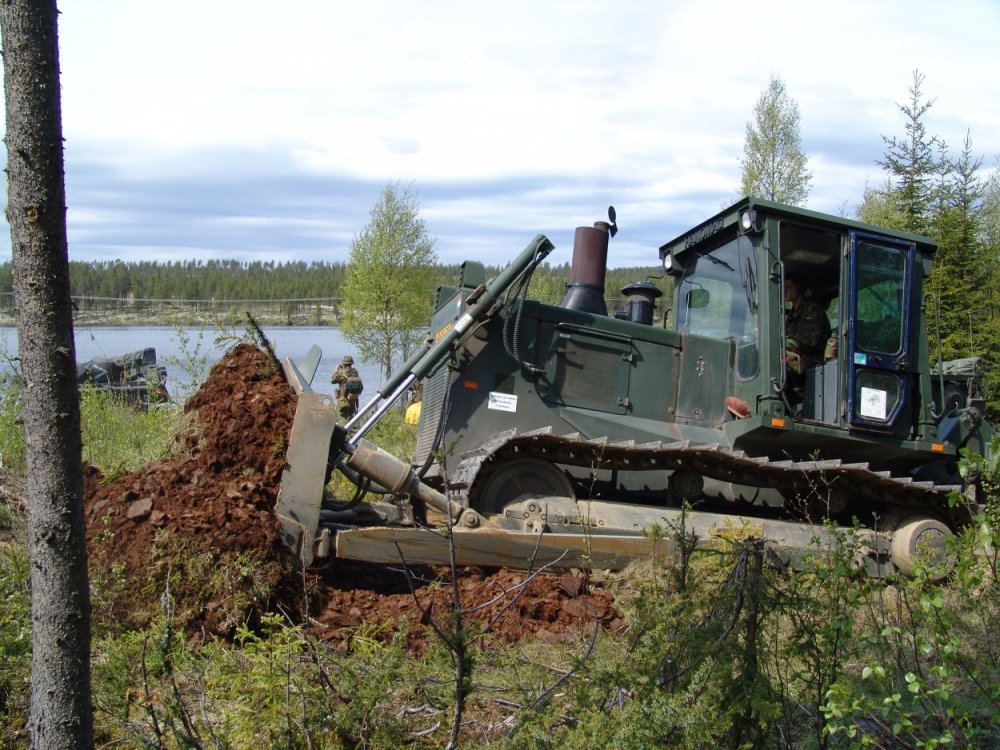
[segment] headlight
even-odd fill
[[[682,275],[683,269],[680,264],[674,261],[673,254],[669,252],[663,256],[663,267],[666,274],[670,276],[675,277]]]

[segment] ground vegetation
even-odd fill
[[[151,442],[141,456],[105,442],[87,472],[86,513],[94,603],[94,706],[98,746],[168,748],[273,746],[307,748],[469,747],[568,748],[593,746],[687,748],[993,747],[1000,739],[1000,656],[994,634],[1000,623],[1000,562],[985,522],[955,543],[959,564],[951,578],[940,583],[922,569],[914,579],[865,580],[855,570],[858,540],[847,530],[817,552],[811,567],[792,575],[772,568],[754,539],[738,539],[704,550],[682,526],[656,530],[676,543],[676,553],[640,562],[625,572],[529,576],[505,570],[380,566],[341,561],[299,570],[278,544],[272,511],[295,399],[265,352],[241,343],[217,364],[183,412],[154,412],[126,442]],[[0,516],[0,651],[0,730],[5,745],[23,746],[30,642],[26,639],[27,571],[17,481],[6,481]],[[404,458],[414,443],[412,429],[399,419],[375,439]],[[2,433],[0,459],[17,475],[17,439]],[[4,399],[0,423],[16,424],[17,399]],[[995,494],[997,465],[978,466]],[[98,408],[83,413],[106,420]]]

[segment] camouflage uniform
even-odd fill
[[[359,373],[353,365],[353,359],[348,356],[338,366],[331,378],[331,382],[337,385],[336,395],[339,412],[342,418],[349,419],[357,413],[359,397],[363,387]]]
[[[797,308],[792,308],[786,312],[785,328],[786,340],[786,362],[790,371],[801,375],[804,371],[809,359],[818,360],[823,357],[826,345],[831,335],[831,328],[824,309],[815,300],[806,300]]]
[[[828,341],[831,337],[831,328],[824,309],[815,300],[804,300],[801,305],[786,311],[785,329],[786,341],[787,391],[792,401],[801,401],[804,393],[804,373],[807,367],[820,363],[824,356]]]

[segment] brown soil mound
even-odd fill
[[[140,471],[103,485],[95,470],[88,473],[86,508],[89,547],[97,583],[96,608],[106,616],[134,625],[143,625],[163,604],[165,590],[178,603],[172,614],[189,632],[228,635],[241,623],[254,620],[267,611],[278,611],[301,619],[306,606],[315,633],[347,647],[353,630],[365,623],[367,632],[388,636],[406,623],[425,625],[452,606],[452,589],[444,572],[419,569],[411,579],[395,568],[338,561],[308,571],[305,583],[281,544],[273,511],[295,408],[295,397],[279,371],[261,350],[243,343],[230,351],[212,370],[207,381],[186,406],[194,424],[181,457],[152,463]],[[459,575],[460,600],[471,621],[489,625],[492,636],[509,643],[527,637],[561,640],[592,632],[595,624],[614,627],[620,622],[611,594],[600,589],[583,592],[580,579],[541,575],[524,584],[523,573],[469,569]],[[415,628],[415,646],[425,629]]]
[[[582,577],[545,575],[530,576],[517,571],[465,568],[458,573],[458,598],[465,622],[497,642],[514,643],[529,638],[551,643],[590,638],[597,628],[621,629],[624,624],[609,591],[586,586]],[[405,625],[431,626],[432,620],[447,632],[455,605],[455,595],[447,569],[421,569],[406,571],[385,566],[360,565],[344,561],[335,561],[323,572],[325,595],[315,616],[314,634],[348,649],[354,628],[365,624],[364,630],[386,638]],[[419,652],[426,644],[428,628],[411,628],[409,644]]]
[[[153,613],[167,587],[178,602],[187,600],[190,606],[179,613],[186,628],[228,632],[247,617],[274,606],[295,607],[296,596],[291,564],[285,558],[273,514],[280,476],[285,465],[284,450],[294,415],[294,395],[279,371],[258,348],[240,344],[214,366],[207,381],[184,408],[196,416],[181,457],[151,463],[139,471],[99,487],[90,480],[86,504],[90,556],[116,574],[129,595],[116,598],[115,617],[139,624]],[[232,566],[240,567],[244,580],[233,580]],[[233,605],[253,608],[254,612],[231,612]],[[241,584],[254,589],[254,596],[240,590]],[[228,574],[228,580],[217,581],[220,572]]]

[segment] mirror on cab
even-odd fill
[[[687,306],[692,309],[699,308],[703,308],[709,306],[710,294],[708,289],[698,288],[690,290],[687,294]]]

